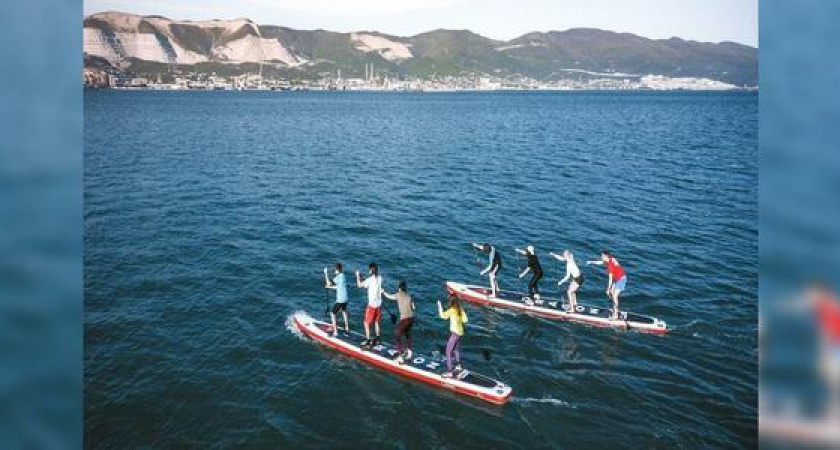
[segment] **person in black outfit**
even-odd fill
[[[528,245],[525,250],[520,249],[516,249],[516,251],[526,256],[528,263],[527,268],[519,275],[519,279],[525,276],[529,271],[532,273],[532,277],[528,284],[528,293],[529,297],[526,301],[526,304],[531,305],[535,303],[541,304],[538,283],[543,275],[543,271],[537,256],[533,245]]]

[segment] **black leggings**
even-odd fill
[[[541,272],[534,272],[532,277],[528,284],[528,290],[529,296],[533,297],[535,294],[539,294],[538,283],[544,274]]]

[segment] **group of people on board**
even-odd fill
[[[365,338],[361,344],[361,348],[369,348],[380,343],[382,310],[384,306],[390,316],[390,309],[383,305],[383,299],[396,302],[399,315],[399,319],[394,329],[394,338],[398,353],[394,360],[400,364],[412,358],[412,329],[414,325],[416,308],[405,281],[399,281],[397,291],[393,293],[385,291],[377,263],[370,263],[365,278],[358,269],[355,274],[356,287],[366,290],[367,300],[363,322]],[[450,334],[445,349],[447,368],[444,377],[455,377],[462,369],[460,362],[460,342],[465,333],[465,325],[469,320],[457,296],[450,295],[445,309],[439,300],[437,304],[438,315],[441,319],[448,320]],[[324,268],[325,287],[336,291],[334,303],[330,309],[333,337],[339,336],[338,318],[341,313],[345,332],[349,334],[348,301],[348,283],[341,263],[336,263],[331,274]],[[587,265],[606,265],[608,277],[606,293],[613,303],[612,320],[619,318],[619,295],[625,290],[627,281],[626,272],[615,257],[605,249],[598,260],[586,261]],[[531,277],[528,283],[528,294],[524,301],[529,305],[541,304],[539,283],[545,275],[533,244],[521,249],[514,249],[527,259],[526,268],[517,276],[521,279],[530,273]],[[584,283],[584,276],[570,249],[558,254],[551,251],[548,255],[566,264],[566,274],[557,284],[569,283],[567,291],[570,312],[577,312],[577,292]],[[481,271],[481,275],[487,275],[490,283],[491,296],[497,297],[500,292],[498,277],[502,267],[502,258],[497,249],[488,243],[481,244],[473,243],[475,249],[488,255],[488,265]]]
[[[615,257],[607,250],[603,250],[597,260],[586,261],[586,265],[605,265],[608,274],[606,294],[611,300],[613,305],[612,319],[617,320],[620,314],[619,305],[619,296],[626,289],[627,279],[626,272]],[[558,287],[568,281],[567,294],[570,312],[578,312],[577,292],[584,283],[584,276],[571,251],[567,249],[560,254],[549,251],[548,255],[566,264],[566,274],[558,283]],[[533,245],[529,245],[523,249],[516,248],[515,251],[525,257],[527,262],[524,270],[517,277],[521,279],[530,272],[531,276],[527,286],[528,296],[524,299],[527,305],[542,304],[540,296],[539,283],[545,274]],[[500,291],[498,278],[502,263],[501,257],[496,247],[488,243],[479,244],[473,243],[473,247],[478,251],[488,254],[488,265],[479,274],[488,276],[491,290],[491,296],[497,297]]]
[[[367,299],[363,322],[365,337],[361,344],[361,348],[369,348],[380,343],[380,325],[384,298],[397,303],[399,318],[394,330],[394,338],[398,354],[394,359],[399,365],[412,358],[412,329],[415,322],[415,314],[416,308],[405,281],[399,281],[397,292],[389,293],[383,287],[383,281],[376,263],[369,263],[367,276],[363,278],[360,271],[356,271],[356,287],[366,289]],[[437,304],[439,318],[449,320],[450,335],[445,348],[447,371],[441,375],[447,377],[457,376],[462,370],[460,355],[460,339],[465,333],[465,325],[468,319],[457,297],[451,295],[445,309],[439,300]],[[336,291],[336,299],[330,311],[333,337],[337,337],[339,330],[337,322],[338,314],[342,313],[344,321],[344,332],[350,333],[347,309],[348,296],[347,283],[342,264],[336,263],[331,277],[326,267],[324,271],[325,287]],[[371,338],[371,327],[375,334]],[[386,310],[390,316],[390,311],[385,305]]]

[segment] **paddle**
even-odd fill
[[[559,277],[560,272],[561,274],[563,269],[560,263],[560,262],[561,261],[554,257],[556,253],[550,252],[549,257],[554,260],[556,268]],[[557,287],[558,291],[558,295],[562,302],[563,294],[563,290],[562,285],[561,285],[558,280]]]
[[[530,294],[528,290],[528,286],[527,282],[524,277],[518,277],[528,266],[527,256],[517,251],[515,252],[518,256],[518,271],[517,276],[519,279],[523,296],[530,298]]]
[[[382,305],[390,317],[390,321],[393,325],[397,324],[397,319],[396,315],[392,313],[385,302],[386,299],[383,299]]]
[[[475,262],[478,266],[483,268],[483,265],[479,255],[478,250],[474,244],[475,243],[470,244],[473,250],[474,254],[474,258]]]
[[[612,300],[612,299],[609,294],[605,292],[605,296],[607,297],[610,302],[610,310],[613,311],[614,311],[614,306]],[[621,312],[619,309],[618,314],[618,315],[615,320],[622,320],[621,317]],[[627,323],[627,320],[624,320],[625,324]],[[612,311],[611,313],[611,318],[612,316]]]
[[[326,291],[326,302],[325,315],[329,315],[330,311],[330,298],[329,289],[327,286]],[[325,279],[329,281],[328,274],[328,268],[324,266],[324,271]]]

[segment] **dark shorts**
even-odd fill
[[[577,277],[571,279],[579,286],[577,287],[582,287],[584,283],[584,276],[581,272],[581,276]]]
[[[335,303],[333,307],[332,308],[332,312],[333,314],[337,314],[341,311],[347,312],[347,302],[343,302],[341,303]]]
[[[414,317],[400,320],[395,330],[395,335],[398,339],[402,336],[411,337],[411,331],[414,321]]]

